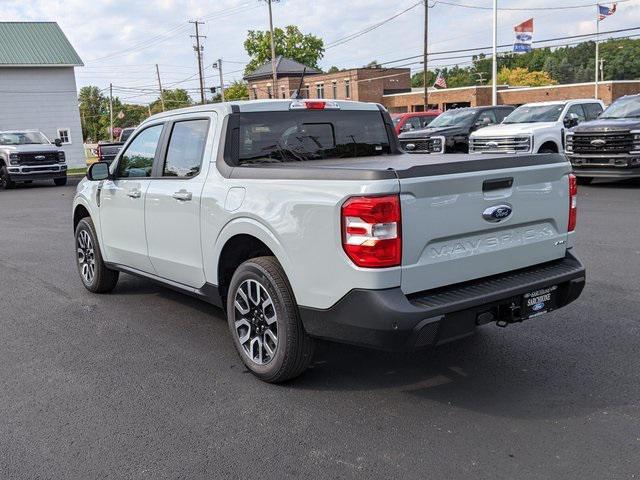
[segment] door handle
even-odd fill
[[[127,195],[132,198],[140,198],[141,196],[141,191],[138,189],[131,189],[127,191]]]
[[[192,193],[183,189],[175,193],[171,196],[175,199],[181,201],[191,201],[192,199]]]

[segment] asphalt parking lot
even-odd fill
[[[581,299],[563,310],[505,329],[487,325],[471,339],[410,355],[388,354],[339,345],[320,344],[313,368],[295,382],[283,386],[265,385],[246,372],[234,350],[221,312],[202,302],[125,275],[112,295],[97,296],[87,293],[76,276],[70,209],[75,186],[57,187],[41,184],[0,193],[0,478],[24,479],[163,478],[245,478],[624,479],[640,477],[640,182],[599,184],[580,188],[577,252],[588,268],[588,283]]]

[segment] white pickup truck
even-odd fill
[[[141,276],[202,299],[225,309],[233,342],[247,368],[264,381],[277,382],[298,376],[310,363],[316,337],[395,351],[441,344],[473,333],[477,326],[493,322],[503,327],[560,308],[579,297],[585,282],[585,269],[572,253],[576,214],[576,184],[570,165],[562,155],[493,156],[402,154],[389,113],[380,105],[332,100],[272,100],[214,104],[167,112],[149,118],[131,136],[111,166],[95,162],[78,188],[73,204],[74,247],[80,279],[90,292],[103,293],[114,290],[120,272]]]
[[[582,122],[595,119],[603,110],[603,102],[593,99],[583,99],[579,100],[557,101],[525,104],[517,108],[505,118],[501,124],[486,127],[472,133],[469,142],[469,153],[495,153],[499,152],[520,153],[560,153],[564,151],[564,136],[566,130],[575,126]]]

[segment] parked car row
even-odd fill
[[[571,163],[580,183],[588,183],[594,178],[623,178],[640,177],[640,95],[630,95],[618,99],[605,109],[601,100],[587,99],[530,103],[516,108],[509,106],[470,107],[449,110],[441,114],[422,129],[409,128],[399,132],[399,143],[407,153],[513,153],[520,154],[543,153],[565,153]]]

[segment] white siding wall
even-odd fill
[[[71,144],[63,146],[70,167],[86,166],[74,71],[74,67],[2,67],[0,71],[0,130],[23,129],[36,129],[41,131],[52,141],[58,137],[57,129],[69,129]]]

